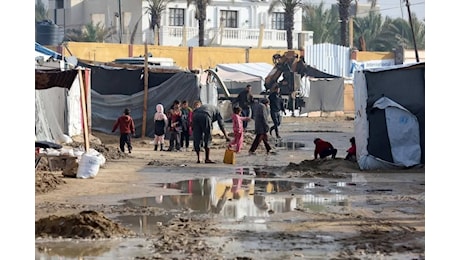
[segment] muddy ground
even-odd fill
[[[211,156],[217,164],[196,164],[196,157],[192,151],[174,152],[153,152],[152,138],[136,138],[132,155],[118,152],[118,136],[92,132],[91,147],[102,153],[107,160],[94,179],[80,179],[64,176],[62,171],[50,171],[45,160],[37,167],[35,182],[35,218],[36,254],[53,255],[49,244],[43,245],[43,241],[69,241],[77,247],[78,241],[105,239],[141,239],[144,253],[122,255],[119,259],[425,259],[425,196],[424,167],[389,172],[385,171],[362,172],[356,163],[343,160],[349,139],[353,134],[353,121],[346,118],[285,118],[281,130],[284,144],[270,137],[271,144],[276,147],[277,155],[265,155],[262,145],[255,156],[248,156],[247,151],[252,141],[251,125],[245,139],[243,150],[236,158],[236,165],[221,164],[225,147],[225,140],[219,135],[214,136]],[[163,188],[165,184],[200,178],[235,178],[235,169],[247,169],[251,174],[240,173],[238,177],[249,181],[279,183],[283,181],[294,181],[306,184],[286,190],[271,191],[254,189],[245,193],[247,197],[264,197],[267,201],[261,209],[262,217],[229,221],[218,214],[191,214],[193,206],[184,207],[166,221],[156,223],[155,231],[147,234],[125,227],[119,220],[121,216],[156,216],[169,213],[167,209],[154,206],[141,206],[127,207],[120,204],[122,200],[148,197],[177,196],[177,191]],[[313,137],[321,137],[332,141],[339,150],[338,158],[315,161],[313,157]],[[274,206],[277,195],[287,199],[306,195],[314,199],[327,200],[315,204],[301,203],[286,211],[277,211]],[[239,198],[225,197],[225,189],[222,202],[228,205]],[[332,196],[345,198],[338,203],[326,202]],[[75,138],[74,148],[82,144],[80,138]],[[84,249],[76,257],[85,258]],[[297,144],[302,144],[299,149],[293,148]],[[227,129],[231,131],[231,125],[227,123]]]

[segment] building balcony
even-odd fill
[[[286,31],[280,30],[267,30],[235,28],[207,28],[204,33],[204,45],[207,46],[244,47],[251,47],[255,48],[259,46],[262,48],[287,48],[287,38]],[[178,26],[162,26],[160,30],[160,45],[167,46],[189,46],[193,47],[199,45],[198,32],[198,28],[193,28]],[[293,48],[304,48],[313,45],[313,31],[293,31]]]

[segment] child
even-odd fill
[[[181,148],[184,147],[187,152],[190,144],[190,137],[192,134],[191,122],[192,116],[192,110],[193,109],[188,106],[188,101],[184,100],[181,104],[182,130],[180,138],[180,142]]]
[[[356,162],[356,149],[355,138],[353,137],[351,138],[350,139],[351,147],[347,150],[347,154],[345,158],[345,160],[350,160],[348,161]]]
[[[180,138],[182,130],[182,129],[180,103],[180,101],[175,99],[168,114],[170,137],[169,147],[168,151],[173,151],[175,148],[177,151],[181,151],[180,142]]]
[[[160,151],[164,151],[163,146],[164,146],[165,134],[165,130],[166,126],[168,123],[168,119],[166,115],[165,113],[164,115],[164,108],[162,104],[157,104],[156,107],[156,111],[157,111],[154,116],[154,151],[158,151],[158,144],[160,144]]]
[[[251,117],[243,117],[241,116],[242,110],[239,106],[233,108],[232,120],[233,124],[233,130],[234,138],[229,145],[229,148],[232,148],[234,146],[233,150],[237,153],[239,153],[240,152],[243,145],[243,139],[244,141],[243,134],[244,130],[243,123],[245,121],[250,121]]]
[[[333,158],[334,160],[337,153],[337,149],[335,149],[331,143],[323,140],[319,138],[315,138],[313,142],[314,142],[315,146],[314,155],[314,159],[317,159],[318,156],[318,154],[321,159],[325,158],[330,155],[332,156],[332,160]]]
[[[119,128],[120,134],[120,138],[119,142],[121,152],[125,153],[124,152],[124,148],[126,143],[127,145],[129,154],[132,150],[131,139],[131,135],[135,133],[135,129],[134,122],[131,116],[130,115],[130,111],[127,107],[124,111],[124,115],[120,116],[116,121],[112,129],[112,133],[116,131],[117,128]]]

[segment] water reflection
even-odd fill
[[[310,182],[298,182],[282,180],[262,180],[251,178],[245,178],[239,176],[234,178],[222,179],[215,177],[200,179],[188,180],[175,183],[169,183],[161,184],[163,187],[180,190],[182,194],[178,195],[174,195],[140,198],[127,200],[123,202],[128,206],[159,207],[165,209],[169,212],[188,210],[191,214],[211,214],[234,220],[251,217],[266,217],[270,214],[291,211],[299,207],[303,207],[307,204],[332,204],[339,205],[338,202],[346,200],[346,197],[331,189],[327,194],[321,193],[321,195],[305,194],[307,190],[315,189],[315,184]]]

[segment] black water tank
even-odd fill
[[[41,20],[43,21],[36,22],[36,32],[35,41],[42,45],[48,45],[55,46],[59,45],[63,42],[64,36],[64,31],[51,21],[49,20]]]

